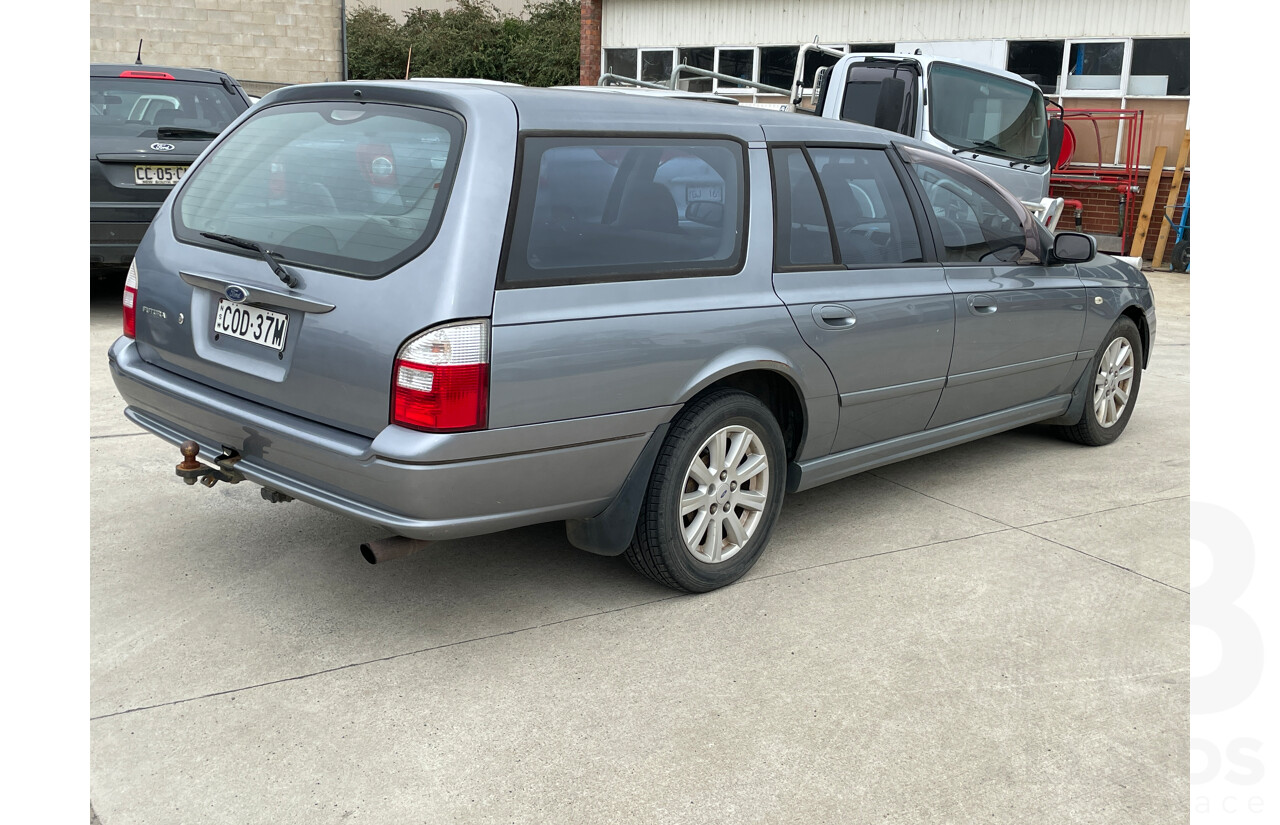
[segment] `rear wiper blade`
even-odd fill
[[[211,139],[217,137],[219,132],[202,129],[188,127],[166,126],[157,127],[156,138],[169,138],[180,139],[184,138],[201,139]]]
[[[202,236],[228,244],[256,252],[262,259],[268,263],[274,273],[289,287],[296,288],[300,283],[298,277],[287,270],[281,263],[278,254],[264,247],[259,243],[229,235],[210,232],[200,232]]]

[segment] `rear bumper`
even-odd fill
[[[134,423],[173,444],[194,439],[207,462],[228,446],[243,456],[235,466],[249,480],[320,507],[410,538],[437,540],[482,534],[548,521],[589,518],[601,512],[617,493],[653,429],[672,414],[668,408],[659,408],[577,420],[470,433],[464,437],[412,432],[393,426],[374,440],[260,406],[143,362],[132,340],[121,338],[110,348],[109,360],[114,382],[128,405],[124,414]],[[401,455],[385,455],[384,444],[406,448]],[[571,433],[577,434],[575,443],[549,443]],[[421,461],[421,455],[440,455],[440,460]]]
[[[145,233],[161,204],[125,205],[91,205],[90,224],[90,264],[118,265],[130,263]]]

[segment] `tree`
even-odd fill
[[[523,9],[527,20],[523,37],[513,45],[508,63],[512,81],[535,86],[576,85],[579,80],[580,3],[576,0],[547,0],[540,2],[529,1]]]
[[[347,37],[349,76],[353,79],[403,78],[408,65],[410,77],[472,77],[543,86],[575,84],[578,76],[579,28],[580,9],[578,0],[527,0],[522,17],[505,15],[487,0],[455,0],[455,6],[444,11],[415,8],[405,13],[403,25],[379,10],[361,6],[348,16]]]
[[[351,79],[372,79],[404,77],[408,48],[408,42],[399,26],[392,17],[379,9],[361,5],[348,15],[346,28],[348,75]]]

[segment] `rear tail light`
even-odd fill
[[[123,78],[139,78],[152,79],[175,80],[174,76],[167,72],[132,70],[124,70],[119,76]]]
[[[484,320],[442,325],[417,335],[401,347],[394,364],[392,423],[424,431],[458,431],[480,429],[486,427],[489,377],[489,322]]]
[[[136,258],[129,266],[123,293],[123,334],[130,338],[136,338],[136,307],[138,280]]]

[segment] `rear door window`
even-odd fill
[[[502,283],[509,286],[548,285],[592,281],[731,274],[740,268],[744,249],[745,179],[742,145],[728,140],[545,138],[526,138],[517,205]]]
[[[902,182],[884,151],[876,149],[810,147],[808,151],[827,202],[843,265],[850,267],[908,263],[923,261],[919,236]]]
[[[462,122],[455,114],[421,108],[375,103],[308,102],[269,107],[243,123],[214,148],[188,176],[174,203],[174,233],[183,241],[235,251],[205,238],[201,233],[219,233],[257,242],[278,254],[283,261],[359,276],[382,276],[424,251],[438,231],[461,145]]]

